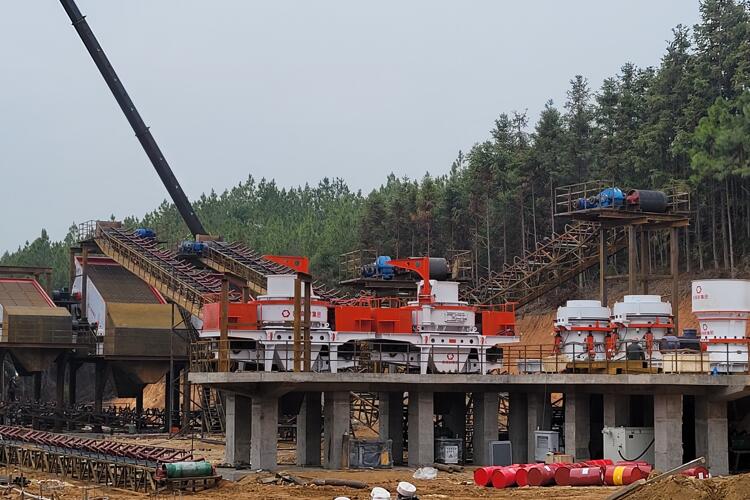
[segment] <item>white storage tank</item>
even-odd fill
[[[701,341],[707,344],[707,350],[711,367],[720,372],[745,372],[748,367],[748,347],[746,341],[747,322],[750,317],[750,280],[714,279],[693,281],[691,290],[692,300],[692,310],[699,322]]]
[[[651,362],[652,366],[659,367],[662,361],[662,355],[659,349],[660,340],[667,335],[672,335],[674,327],[671,302],[663,301],[660,295],[625,295],[622,301],[614,303],[612,318],[612,326],[615,330],[618,338],[618,347],[615,359],[625,359],[629,352]]]
[[[602,360],[606,358],[605,340],[610,331],[609,319],[610,315],[610,309],[601,305],[600,301],[590,300],[568,300],[565,305],[558,308],[555,323],[555,330],[559,345],[559,352],[569,361]]]

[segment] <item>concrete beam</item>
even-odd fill
[[[576,461],[589,460],[590,423],[590,394],[584,393],[567,392],[564,396],[565,424],[564,430],[565,434],[565,450],[566,454],[573,455]]]
[[[616,394],[612,393],[605,393],[603,396],[603,423],[605,427],[628,426],[630,422],[630,399],[629,395]]]
[[[311,392],[304,395],[304,399],[297,418],[297,427],[296,464],[299,466],[321,466],[322,411],[321,392]]]
[[[473,402],[474,406],[473,410],[474,420],[473,445],[473,457],[474,465],[488,465],[490,462],[489,451],[489,442],[498,439],[499,432],[498,417],[499,397],[499,393],[475,392],[473,395]]]
[[[251,416],[252,408],[250,399],[246,397],[232,393],[226,393],[225,400],[225,415],[226,419],[225,434],[225,455],[224,462],[234,466],[247,465],[251,463],[250,453],[251,433]]]
[[[434,397],[433,392],[420,391],[420,392],[409,392],[408,411],[408,443],[409,449],[408,464],[411,468],[434,463]]]
[[[403,425],[403,392],[380,392],[379,397],[378,409],[379,417],[378,423],[380,439],[392,441],[392,456],[395,465],[403,465],[404,440]]]
[[[695,436],[696,456],[704,456],[712,475],[725,475],[729,472],[727,402],[696,398],[695,405]]]
[[[529,424],[528,409],[528,399],[526,393],[511,392],[509,395],[508,408],[509,413],[508,420],[508,424],[509,438],[511,443],[513,463],[528,463]]]
[[[189,374],[191,382],[211,385],[220,389],[242,393],[252,396],[259,393],[279,396],[281,391],[318,391],[401,392],[418,391],[423,388],[433,392],[472,392],[476,391],[495,392],[576,392],[632,394],[680,394],[713,395],[727,387],[741,387],[750,386],[750,375],[668,374],[508,374],[489,377],[477,374],[430,374],[368,373],[242,372],[223,373],[215,372],[196,373]]]
[[[350,432],[350,392],[326,392],[324,395],[324,426],[323,466],[328,469],[342,469],[343,439],[344,435]]]
[[[257,396],[252,399],[251,437],[250,448],[250,459],[253,469],[275,470],[277,466],[278,409],[279,403],[278,398],[263,396]]]
[[[669,470],[682,464],[683,454],[682,429],[683,407],[682,395],[661,395],[654,399],[654,436],[655,467],[660,470]]]

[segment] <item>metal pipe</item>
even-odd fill
[[[184,221],[193,235],[202,234],[207,234],[202,224],[195,213],[193,208],[150,131],[144,122],[86,20],[78,8],[74,0],[60,0],[63,7],[93,60],[131,126],[156,171],[170,195]]]

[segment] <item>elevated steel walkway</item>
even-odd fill
[[[586,270],[598,264],[599,260],[599,225],[591,222],[577,221],[565,226],[565,230],[539,242],[535,250],[526,252],[523,257],[516,257],[513,263],[505,266],[501,271],[479,280],[475,287],[464,292],[463,299],[473,303],[488,305],[514,301],[520,307],[536,299]],[[627,233],[622,227],[607,232],[605,250],[608,257],[627,247]]]

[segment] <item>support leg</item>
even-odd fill
[[[299,466],[321,466],[322,409],[320,392],[307,392],[305,396],[297,418],[297,429],[296,464]]]
[[[714,401],[704,398],[695,398],[695,416],[696,456],[705,456],[712,475],[725,475],[729,473],[728,435],[727,405],[726,401]]]
[[[486,465],[490,463],[489,448],[489,441],[497,440],[499,433],[498,418],[499,396],[497,393],[481,393],[473,392],[474,416],[473,449],[473,455],[474,465]]]
[[[509,393],[509,409],[508,424],[509,436],[511,443],[513,463],[528,463],[528,402],[526,393]]]
[[[564,400],[565,418],[565,452],[574,456],[575,461],[580,461],[589,459],[590,422],[589,394],[584,393],[567,392]]]
[[[671,469],[680,465],[683,457],[682,432],[683,403],[681,394],[659,394],[654,397],[654,437],[655,467],[663,471]]]
[[[628,426],[630,423],[629,413],[630,415],[630,397],[626,395],[608,393],[603,395],[603,421],[604,427],[613,427]]]
[[[404,438],[403,433],[403,392],[383,392],[379,394],[379,433],[380,439],[392,441],[392,454],[394,465],[403,465]]]
[[[434,464],[434,396],[432,392],[413,392],[409,392],[408,413],[408,466],[413,467]]]
[[[323,397],[324,401],[324,411],[325,424],[323,444],[323,466],[327,469],[340,469],[342,465],[341,454],[343,453],[344,435],[349,431],[350,407],[350,396],[348,392],[326,392]]]
[[[251,461],[250,457],[251,441],[251,399],[234,393],[227,392],[225,405],[226,425],[226,430],[225,463],[235,466],[248,465]]]
[[[252,398],[252,419],[251,426],[250,459],[253,469],[275,470],[277,466],[278,412],[279,403],[278,398],[264,395]]]

